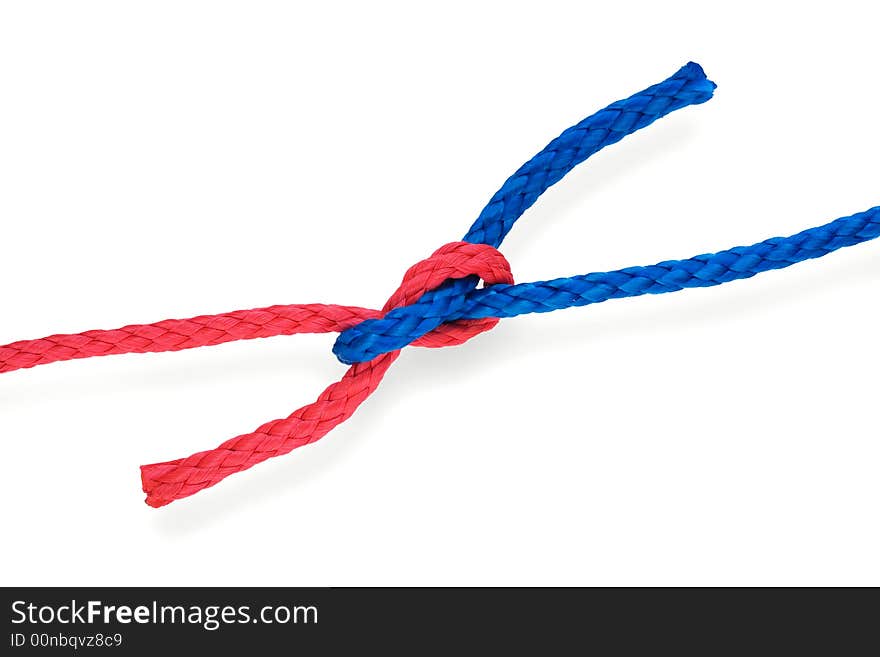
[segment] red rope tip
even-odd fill
[[[140,466],[142,489],[146,496],[145,503],[155,509],[166,505],[181,497],[194,493],[201,488],[196,488],[190,492],[181,495],[180,491],[186,486],[186,482],[177,477],[175,482],[174,472],[179,472],[178,467],[184,459],[176,459],[176,460]]]

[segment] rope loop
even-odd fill
[[[470,289],[476,287],[477,276],[487,286],[498,284],[513,284],[514,280],[509,263],[500,251],[489,245],[458,241],[446,244],[438,249],[429,257],[415,264],[407,270],[400,285],[383,307],[384,317],[376,319],[367,319],[341,333],[334,346],[334,352],[341,361],[348,364],[367,361],[390,350],[376,345],[387,342],[389,329],[401,339],[398,349],[409,344],[422,347],[437,348],[458,345],[496,326],[499,318],[450,319],[466,302],[465,294],[444,295],[441,302],[426,304],[425,296],[457,279],[464,279]],[[416,317],[410,316],[407,321],[401,321],[393,314],[393,310],[417,303],[428,309]]]

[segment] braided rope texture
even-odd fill
[[[407,271],[402,282],[381,310],[325,304],[284,305],[75,334],[62,334],[0,346],[0,373],[66,360],[116,354],[173,351],[240,340],[304,333],[340,332],[333,350],[340,360],[351,365],[342,379],[326,388],[316,400],[284,418],[266,423],[253,432],[235,437],[214,449],[140,468],[147,505],[158,507],[193,494],[253,465],[319,439],[344,420],[374,391],[405,345],[436,347],[457,345],[494,327],[500,318],[598,303],[610,299],[716,285],[784,267],[880,236],[880,206],[785,238],[773,238],[748,246],[652,265],[515,285],[509,264],[497,249],[517,219],[542,193],[588,156],[676,110],[711,99],[715,86],[697,64],[689,63],[668,79],[596,113],[561,134],[511,176],[489,202],[461,242],[449,243]]]
[[[160,506],[213,485],[229,475],[319,439],[337,425],[349,418],[360,404],[377,388],[383,377],[400,352],[393,350],[367,362],[353,365],[340,380],[324,390],[316,401],[299,409],[286,418],[269,422],[251,433],[232,438],[214,449],[197,453],[182,459],[142,466],[142,482],[150,506]],[[513,282],[510,267],[503,255],[492,247],[464,242],[457,242],[443,246],[429,258],[418,263],[408,270],[400,286],[383,306],[383,312],[417,300],[427,291],[452,278],[479,276],[488,284]],[[449,323],[439,335],[438,342],[426,346],[444,346],[460,344],[478,334],[494,327],[499,320],[494,318]]]
[[[390,350],[402,348],[436,325],[455,319],[491,317],[504,318],[531,313],[540,313],[597,303],[611,299],[670,292],[695,287],[707,287],[750,277],[765,271],[787,267],[805,260],[821,257],[838,249],[880,237],[880,207],[876,207],[788,237],[772,238],[759,243],[681,260],[665,261],[652,266],[637,266],[619,270],[511,285],[497,285],[473,291],[461,297],[446,287],[426,294],[414,304],[398,308],[377,319],[366,320],[342,332],[334,345],[334,352],[341,361],[350,363],[366,361]]]
[[[707,79],[703,70],[698,64],[690,62],[669,78],[629,97],[614,103],[567,129],[515,172],[491,198],[463,239],[469,242],[488,244],[497,248],[511,229],[514,223],[537,199],[540,195],[576,166],[603,148],[616,142],[676,110],[710,100],[716,87],[715,83]]]

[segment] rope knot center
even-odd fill
[[[513,284],[514,280],[509,262],[499,251],[490,245],[465,242],[451,242],[439,248],[429,257],[415,264],[407,270],[400,285],[383,307],[384,317],[365,320],[340,334],[333,348],[334,354],[343,362],[348,364],[368,361],[383,353],[410,345],[435,348],[461,344],[481,333],[492,329],[498,322],[499,318],[469,319],[454,319],[464,303],[466,293],[475,288],[479,277],[485,285]],[[418,302],[418,312],[412,312],[412,306]]]

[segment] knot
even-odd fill
[[[463,306],[467,292],[475,288],[480,278],[485,285],[514,283],[510,266],[505,257],[492,246],[467,242],[452,242],[441,247],[428,258],[417,263],[408,269],[401,284],[383,307],[384,316],[376,319],[367,319],[341,333],[333,347],[334,354],[345,364],[369,361],[382,354],[400,349],[408,344],[435,348],[461,344],[478,334],[490,330],[498,323],[499,318],[456,319],[456,314]]]

